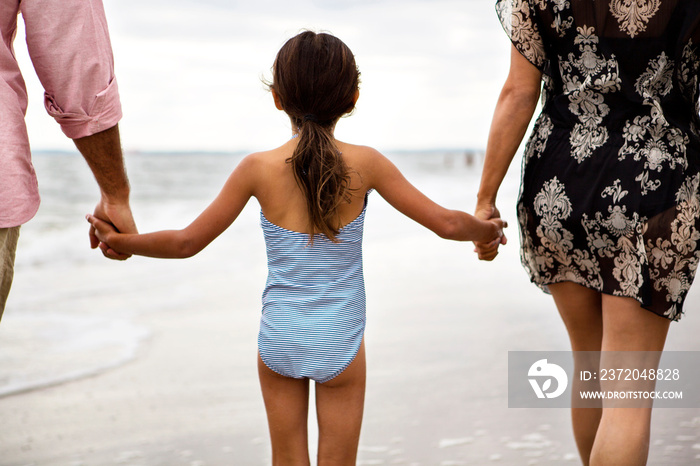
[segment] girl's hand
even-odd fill
[[[499,218],[494,218],[486,221],[490,228],[491,236],[490,234],[490,239],[478,242],[474,241],[475,247],[475,252],[479,253],[479,258],[482,260],[492,260],[498,254],[498,248],[503,240],[504,236],[503,229],[508,226],[507,222]]]
[[[114,255],[122,255],[109,246],[109,239],[111,235],[119,233],[113,225],[98,218],[93,215],[87,213],[86,219],[91,225],[90,233],[100,242],[100,248],[104,252],[108,251],[113,252]]]
[[[504,220],[499,218],[493,218],[488,221],[492,223],[496,226],[496,236],[493,240],[488,243],[497,245],[496,246],[500,245],[504,240],[505,236],[503,230],[508,227],[508,223]]]

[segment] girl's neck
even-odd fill
[[[293,124],[292,125],[292,134],[291,139],[298,138],[300,133],[301,129]],[[331,134],[335,140],[334,131],[335,133],[335,127],[337,123],[337,122],[338,121],[334,122],[331,128]]]

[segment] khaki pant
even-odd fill
[[[15,253],[17,246],[19,236],[20,226],[0,229],[0,320],[4,311],[5,305],[12,283],[14,272],[14,267]]]

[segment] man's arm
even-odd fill
[[[100,200],[94,211],[95,216],[113,224],[118,231],[125,233],[138,233],[129,204],[130,188],[123,160],[118,126],[116,125],[111,128],[82,138],[74,139],[76,146],[87,162],[100,188],[101,194]],[[101,245],[94,232],[94,228],[90,228],[90,242],[92,248],[100,247],[106,257],[114,259],[123,260],[130,256],[117,253],[105,245]]]
[[[38,76],[45,90],[45,107],[61,126],[64,133],[73,140],[95,176],[101,191],[101,197],[94,215],[111,223],[122,232],[137,232],[129,206],[129,185],[124,166],[117,124],[122,115],[111,46],[105,13],[101,0],[22,0],[20,7],[26,28],[28,50]],[[100,245],[104,255],[117,260],[129,257],[117,254],[104,245]],[[95,249],[100,243],[90,229],[90,245]]]

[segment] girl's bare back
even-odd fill
[[[254,194],[261,206],[263,213],[268,220],[278,226],[293,231],[308,233],[310,220],[307,210],[307,201],[294,176],[291,166],[287,161],[292,155],[298,139],[294,138],[283,145],[272,150],[249,155],[255,162],[255,176],[258,177]],[[367,147],[353,145],[335,141],[349,170],[350,180],[348,202],[342,201],[338,209],[338,228],[349,223],[363,211],[365,195],[370,188],[367,183],[372,181],[373,177],[367,165],[375,151]]]

